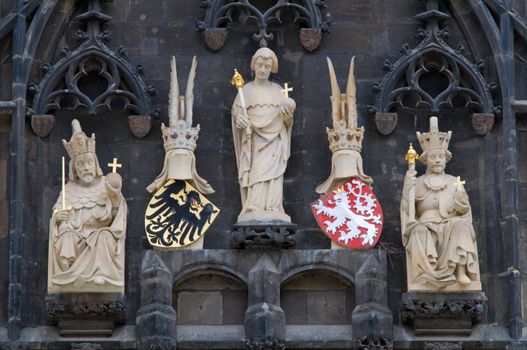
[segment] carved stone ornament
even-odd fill
[[[112,19],[101,11],[99,0],[88,0],[86,11],[73,19],[83,23],[86,31],[79,30],[76,34],[77,38],[82,42],[74,51],[64,50],[65,56],[50,67],[40,83],[36,88],[36,94],[31,102],[33,112],[37,117],[63,110],[85,111],[91,115],[95,115],[100,111],[126,111],[133,115],[147,116],[152,114],[152,107],[149,95],[153,92],[154,88],[146,86],[135,68],[127,61],[124,48],[117,53],[113,51],[104,43],[110,36],[107,30],[101,31],[102,25]],[[95,97],[89,90],[91,79],[104,82]],[[32,127],[39,136],[44,133]],[[142,129],[141,135],[146,129]]]
[[[77,293],[124,293],[125,247],[127,220],[127,203],[121,192],[123,178],[115,171],[104,176],[100,167],[95,149],[95,135],[87,137],[77,120],[72,121],[72,136],[69,142],[62,140],[63,144],[70,158],[68,169],[68,180],[67,184],[63,175],[62,190],[53,210],[49,224],[48,290],[49,294],[70,292]]]
[[[122,301],[99,301],[83,301],[75,303],[63,302],[56,302],[49,299],[46,303],[48,322],[52,325],[58,325],[59,320],[67,318],[73,319],[86,318],[90,318],[94,319],[101,318],[110,319],[114,321],[115,325],[121,325],[126,323],[126,304]]]
[[[455,342],[451,343],[447,342],[426,342],[424,346],[423,350],[462,350],[463,348],[463,343],[461,342]]]
[[[104,349],[101,345],[92,343],[73,343],[71,346],[71,350],[104,350]]]
[[[163,167],[160,173],[157,177],[147,188],[150,193],[154,193],[164,186],[170,180],[186,180],[196,189],[203,194],[215,193],[207,181],[199,176],[196,169],[196,159],[194,153],[200,128],[199,124],[193,127],[193,121],[194,82],[196,71],[197,61],[194,55],[188,79],[185,94],[180,96],[179,91],[176,62],[175,57],[172,57],[171,64],[171,76],[168,113],[169,121],[168,127],[163,123],[161,127],[165,154]]]
[[[487,134],[492,128],[495,122],[495,118],[494,114],[490,113],[473,113],[470,118],[471,118],[472,125],[475,131],[478,135],[483,136]]]
[[[447,27],[442,24],[451,17],[440,10],[438,0],[426,0],[426,10],[415,17],[424,23],[424,27],[419,29],[417,35],[422,41],[413,49],[408,44],[404,44],[402,49],[403,55],[393,64],[387,60],[384,64],[384,69],[388,72],[380,84],[374,84],[373,91],[377,94],[375,106],[369,109],[375,116],[376,125],[380,133],[388,136],[395,128],[397,121],[396,117],[389,115],[401,108],[429,111],[430,115],[439,114],[443,109],[451,110],[455,109],[465,111],[470,115],[474,113],[492,115],[496,109],[493,105],[493,99],[491,95],[489,85],[480,72],[480,66],[469,61],[462,53],[462,49],[455,50],[446,43],[450,35]],[[484,129],[473,122],[477,135],[483,135],[489,131],[492,126],[489,122]],[[422,82],[435,80],[444,83],[426,84]]]
[[[246,224],[236,224],[233,226],[232,239],[232,245],[234,248],[249,249],[258,249],[267,248],[284,249],[291,248],[296,243],[296,233],[297,225],[293,224],[279,223],[274,224],[270,223],[260,224],[256,223],[252,224],[248,223]]]
[[[402,240],[406,249],[407,277],[408,292],[430,292],[481,291],[481,286],[476,235],[472,222],[471,208],[468,196],[460,178],[445,173],[445,166],[452,156],[448,148],[452,132],[439,132],[438,117],[430,117],[430,131],[425,133],[417,132],[417,137],[423,151],[419,159],[427,168],[426,173],[418,177],[415,168],[415,158],[406,157],[410,164],[404,179],[400,211]]]
[[[128,118],[129,127],[131,132],[135,137],[139,139],[143,138],[148,135],[151,129],[152,120],[151,116],[134,115],[130,115]]]
[[[333,128],[326,128],[328,139],[332,153],[332,165],[330,174],[327,180],[326,180],[316,188],[316,192],[321,195],[325,195],[330,193],[335,189],[351,178],[355,176],[369,185],[373,182],[372,178],[364,173],[361,153],[364,134],[364,128],[357,126],[356,88],[354,72],[354,58],[352,58],[350,66],[347,85],[345,93],[341,93],[333,66],[331,60],[327,57],[331,86],[331,93],[332,116]]]
[[[359,350],[393,350],[393,343],[388,339],[382,336],[366,336],[368,337],[363,337],[359,339],[354,340],[355,345],[354,349]]]
[[[398,119],[397,113],[377,112],[375,114],[375,124],[379,132],[384,135],[388,135],[394,131],[396,127]]]
[[[267,1],[266,8],[262,9],[252,0],[208,0],[201,3],[206,10],[204,19],[197,22],[198,28],[203,31],[204,40],[210,49],[216,51],[223,47],[228,33],[227,29],[237,25],[251,25],[258,31],[253,34],[253,39],[262,47],[267,47],[269,41],[273,40],[274,35],[268,31],[269,23],[283,23],[282,16],[285,12],[293,15],[293,23],[299,23],[301,27],[300,32],[300,42],[305,49],[310,52],[316,50],[320,45],[323,31],[328,33],[330,22],[323,22],[320,10],[326,7],[325,1],[317,0],[281,0]],[[232,20],[237,18],[237,23]]]
[[[275,53],[267,48],[260,48],[253,56],[251,62],[251,70],[255,72],[255,79],[249,83],[237,85],[238,93],[233,103],[231,112],[233,137],[238,171],[238,180],[240,187],[242,208],[238,218],[238,224],[250,222],[276,222],[291,223],[291,217],[285,213],[283,206],[283,193],[284,175],[290,155],[291,145],[291,136],[296,103],[288,94],[289,88],[282,89],[281,86],[269,80],[270,73],[278,73],[278,61]],[[235,74],[235,78],[242,76]]]
[[[246,350],[285,350],[285,345],[284,341],[279,339],[275,337],[266,337],[262,338],[246,340],[245,347]]]
[[[31,126],[34,133],[39,137],[44,138],[50,134],[53,129],[55,121],[55,115],[35,115],[34,113],[31,117]]]

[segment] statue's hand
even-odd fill
[[[281,115],[284,120],[290,120],[293,118],[293,114],[296,108],[296,104],[294,100],[290,98],[286,98],[281,101],[280,106],[280,111]]]
[[[60,209],[55,212],[55,217],[58,222],[64,222],[69,221],[70,217],[70,210],[68,209]]]
[[[417,173],[415,169],[411,169],[407,170],[404,180],[404,187],[407,191],[408,190],[411,188],[416,186],[417,179],[416,177]]]
[[[236,127],[241,129],[245,129],[250,126],[250,123],[248,119],[243,113],[239,113],[236,117]]]
[[[114,172],[107,174],[106,177],[107,184],[111,187],[115,189],[119,189],[120,188],[122,183],[122,179],[119,173],[112,173]]]

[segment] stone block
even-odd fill
[[[223,323],[223,300],[221,292],[182,292],[178,294],[177,304],[178,324],[185,325],[189,325],[193,324],[198,325],[219,325]]]
[[[343,291],[309,291],[307,294],[307,324],[324,324],[331,325],[346,324],[346,293]]]
[[[228,289],[223,291],[223,324],[230,325],[243,324],[244,318],[244,314],[247,307],[247,290],[232,290]]]
[[[305,291],[283,290],[280,297],[281,306],[284,311],[286,324],[296,325],[300,325],[307,324],[307,296]]]

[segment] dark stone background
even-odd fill
[[[197,54],[198,64],[195,88],[194,117],[201,127],[196,153],[198,173],[212,184],[217,193],[207,197],[223,210],[205,238],[205,249],[230,249],[230,226],[235,222],[240,206],[231,128],[230,109],[235,93],[229,82],[235,66],[248,80],[250,59],[257,46],[251,39],[252,31],[238,28],[232,30],[223,49],[215,53],[207,49],[194,23],[204,15],[198,1],[151,0],[147,1],[116,0],[102,7],[113,19],[107,27],[113,32],[110,48],[125,47],[131,64],[143,64],[145,82],[156,86],[160,92],[152,101],[161,112],[161,120],[155,120],[150,135],[139,141],[130,134],[125,113],[101,113],[94,117],[67,111],[58,113],[54,131],[48,138],[40,139],[27,128],[27,194],[24,250],[23,299],[33,307],[23,307],[23,321],[26,326],[46,325],[46,310],[42,307],[46,292],[48,236],[48,222],[52,207],[60,191],[60,156],[67,155],[59,140],[71,137],[70,121],[77,117],[87,134],[94,132],[97,138],[97,151],[104,173],[109,171],[105,165],[115,156],[122,163],[123,191],[129,205],[129,224],[126,247],[126,296],[128,301],[129,323],[134,323],[139,301],[139,274],[143,243],[143,214],[150,197],[145,188],[161,169],[164,155],[159,123],[166,120],[171,54],[177,57],[180,89],[184,89],[192,56]],[[428,130],[428,114],[422,111],[400,110],[397,131],[386,137],[376,131],[372,116],[367,114],[367,106],[375,104],[371,85],[383,78],[382,64],[385,59],[396,60],[403,43],[416,44],[414,37],[418,24],[413,17],[423,9],[422,2],[411,0],[327,0],[328,10],[323,12],[324,20],[333,20],[330,34],[324,36],[320,50],[307,54],[299,44],[297,26],[289,25],[278,31],[270,45],[279,58],[279,73],[272,78],[279,83],[289,82],[294,88],[292,96],[297,102],[292,141],[292,152],[285,178],[284,203],[286,211],[299,226],[297,249],[330,248],[330,241],[321,232],[312,216],[309,204],[318,197],[313,189],[329,175],[331,156],[324,127],[330,126],[329,82],[325,56],[332,59],[340,84],[344,88],[351,56],[355,55],[359,124],[366,128],[362,154],[366,173],[374,178],[374,190],[383,207],[385,222],[381,244],[390,247],[388,280],[390,305],[397,323],[401,293],[406,290],[405,261],[399,227],[399,202],[406,165],[404,157],[409,142],[417,143],[415,132]],[[500,168],[500,120],[486,137],[476,136],[464,111],[452,111],[440,115],[440,130],[453,130],[450,149],[454,155],[446,171],[467,180],[466,188],[471,200],[474,224],[478,239],[483,288],[489,298],[488,323],[505,324],[506,300],[504,294],[505,282],[495,275],[505,270],[503,239],[500,235]],[[41,42],[31,80],[39,83],[38,61],[55,61],[60,58],[58,51],[65,45],[75,47],[72,35],[79,23],[67,22],[75,8],[73,0],[60,5]],[[7,266],[8,258],[6,181],[0,181],[0,273],[0,325],[7,324]],[[487,61],[489,82],[495,80],[490,55],[483,33],[472,33],[468,41],[453,18],[450,22],[451,46],[464,45],[469,59]],[[525,115],[519,121],[520,198],[527,193]],[[0,179],[7,179],[9,125],[0,115]],[[10,96],[9,72],[10,59],[1,62],[0,97],[4,100]],[[520,200],[522,230],[522,245],[526,247],[527,223],[525,201]],[[1,57],[9,56],[10,42],[0,42]],[[519,98],[526,97],[526,82],[518,78]],[[526,64],[518,62],[517,75],[525,77]],[[523,268],[527,264],[524,253]]]

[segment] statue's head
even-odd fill
[[[418,132],[416,133],[422,149],[423,149],[423,153],[419,156],[419,161],[427,166],[427,172],[439,174],[443,172],[448,161],[452,158],[452,154],[448,149],[451,136],[451,131],[445,132],[440,132],[438,126],[438,118],[434,116],[430,118],[430,131],[422,133]]]
[[[251,70],[255,72],[256,79],[268,79],[271,72],[272,73],[278,73],[278,62],[276,54],[272,50],[268,48],[264,47],[257,50],[253,56],[251,62]]]
[[[64,146],[70,158],[69,167],[69,181],[75,181],[78,179],[85,184],[90,184],[98,176],[102,176],[102,172],[95,151],[95,137],[93,133],[89,139],[82,130],[80,124],[77,120],[73,120],[72,123],[73,134],[69,142],[62,140]]]

